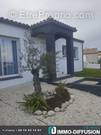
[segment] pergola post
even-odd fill
[[[51,67],[50,68],[52,69],[48,69],[49,71],[48,70],[49,74],[49,81],[52,81],[56,79],[56,58],[55,45],[55,35],[52,33],[47,33],[46,36],[46,51],[50,56],[50,63]]]
[[[74,56],[73,51],[74,53],[73,48],[73,38],[72,37],[68,37],[68,35],[66,39],[67,51],[67,68],[68,74],[72,74],[70,75],[74,74]]]

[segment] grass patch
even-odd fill
[[[101,76],[101,70],[99,69],[84,69],[84,70],[80,72],[76,72],[75,75],[75,76],[82,77],[93,77],[100,78]]]

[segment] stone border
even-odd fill
[[[71,97],[69,101],[65,101],[67,102],[61,104],[61,108],[57,107],[56,106],[54,110],[45,111],[37,110],[35,113],[34,111],[34,115],[40,116],[41,115],[45,116],[46,117],[51,117],[55,115],[56,115],[57,112],[64,112],[68,106],[72,104],[74,101],[75,100],[74,95],[71,94],[70,98]]]

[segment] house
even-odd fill
[[[98,51],[97,48],[87,48],[85,49],[84,50],[84,64],[86,68],[93,68],[97,69],[95,68],[100,69],[100,66],[99,61],[101,58],[101,51]]]
[[[25,31],[30,28],[31,30],[31,35],[34,40],[34,43],[37,48],[42,52],[40,53],[50,52],[54,54],[59,51],[60,53],[58,54],[60,59],[58,61],[56,55],[54,55],[52,64],[54,68],[53,72],[50,77],[51,80],[59,79],[60,78],[64,78],[74,74],[74,72],[81,71],[83,70],[83,43],[85,43],[81,40],[73,38],[73,33],[77,31],[76,28],[72,27],[68,25],[58,21],[50,17],[49,18],[45,20],[31,26],[25,24],[19,23],[15,21],[3,18],[0,18],[0,78],[1,80],[14,78],[17,77],[24,77],[23,74],[25,72],[22,68],[26,66],[26,63],[23,58],[23,60],[21,60],[21,52],[25,51],[24,45],[26,40],[25,37]],[[41,71],[40,73],[40,77],[42,77]]]
[[[98,61],[101,60],[101,51],[98,51]]]
[[[84,60],[86,63],[93,64],[97,64],[98,62],[98,53],[97,48],[87,48],[85,49],[84,50]]]

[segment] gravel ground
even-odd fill
[[[45,118],[42,116],[37,116],[26,113],[19,109],[17,101],[22,101],[22,98],[24,94],[32,93],[33,91],[32,87],[32,83],[27,83],[25,84],[13,87],[6,88],[4,89],[0,89],[0,125],[51,125],[49,124],[58,125],[80,125],[78,124],[87,125],[101,125],[101,98],[89,93],[82,91],[81,91],[74,89],[69,89],[70,93],[72,93],[75,97],[75,101],[67,108],[65,112],[57,112],[55,116],[51,117]],[[43,83],[42,82],[42,87],[43,91],[54,89],[55,86]]]

